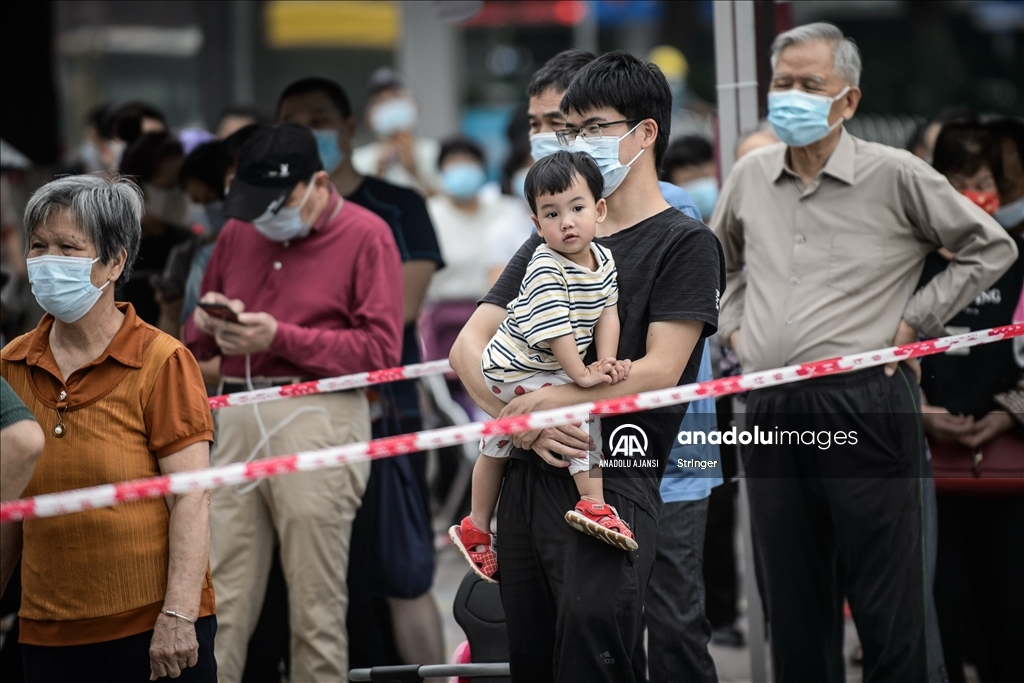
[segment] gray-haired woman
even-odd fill
[[[140,242],[142,205],[139,189],[127,179],[85,175],[62,178],[43,186],[31,198],[24,217],[29,279],[36,299],[47,313],[33,332],[16,339],[3,349],[0,371],[37,418],[46,436],[46,444],[25,494],[29,496],[207,467],[213,424],[196,360],[178,341],[138,319],[131,305],[114,302],[114,287],[128,278]],[[27,681],[77,680],[87,671],[89,680],[136,681],[165,677],[214,682],[217,676],[212,644],[216,628],[213,590],[208,571],[208,493],[196,492],[3,526],[0,579],[5,587],[19,556],[22,560],[21,640]]]

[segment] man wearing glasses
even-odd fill
[[[523,245],[463,330],[452,351],[451,363],[479,405],[493,415],[515,415],[694,382],[701,359],[704,339],[717,329],[718,300],[724,288],[724,264],[721,246],[708,227],[670,207],[659,190],[657,168],[668,143],[671,95],[663,74],[624,52],[606,54],[581,68],[558,105],[566,125],[553,136],[560,147],[593,155],[603,173],[608,217],[599,227],[597,242],[611,250],[618,268],[620,332],[618,358],[633,362],[627,381],[585,389],[572,385],[544,388],[503,404],[487,391],[480,369],[481,351],[505,315],[505,305],[517,295],[529,259],[541,238],[534,236]],[[638,680],[631,658],[639,636],[644,595],[654,565],[658,519],[661,511],[660,480],[683,410],[603,417],[604,457],[611,455],[610,435],[624,424],[643,432],[648,448],[638,460],[647,467],[603,468],[606,498],[633,530],[640,548],[629,555],[576,533],[563,521],[564,508],[579,496],[566,469],[569,457],[586,457],[591,444],[587,433],[573,425],[519,435],[506,472],[498,514],[500,580],[510,645],[511,674],[514,681],[601,681],[628,683]]]

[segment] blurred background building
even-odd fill
[[[85,136],[85,119],[96,106],[143,99],[165,112],[172,129],[215,126],[220,112],[231,105],[252,105],[270,117],[276,96],[287,83],[307,75],[324,75],[340,82],[350,94],[358,115],[362,115],[365,82],[376,68],[390,65],[405,75],[420,103],[420,134],[437,137],[461,131],[484,143],[494,169],[505,152],[504,128],[513,109],[525,101],[525,86],[532,72],[554,54],[573,45],[598,52],[623,49],[659,62],[679,96],[676,132],[711,132],[716,93],[712,0],[567,0],[438,2],[259,0],[150,2],[103,0],[62,0],[4,5],[2,137],[38,164],[55,165],[70,157]],[[954,104],[999,115],[1024,112],[1024,1],[882,0],[777,2],[756,0],[758,72],[767,76],[767,48],[777,31],[814,20],[830,20],[858,42],[864,55],[864,99],[851,131],[889,144],[901,144],[915,124]]]

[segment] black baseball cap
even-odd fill
[[[225,199],[224,212],[226,216],[250,222],[265,213],[272,204],[277,203],[277,209],[284,205],[297,183],[308,182],[312,175],[322,169],[317,142],[312,132],[306,127],[293,123],[282,123],[270,125],[261,125],[246,141],[240,149],[235,175]]]

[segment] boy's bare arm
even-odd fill
[[[610,383],[613,379],[608,375],[601,372],[596,368],[585,366],[579,354],[575,339],[572,333],[551,339],[546,340],[553,354],[565,373],[580,387],[589,387],[604,383]]]
[[[620,331],[620,323],[617,310],[617,304],[604,309],[595,326],[594,337],[598,361],[610,358],[617,358],[617,353]]]

